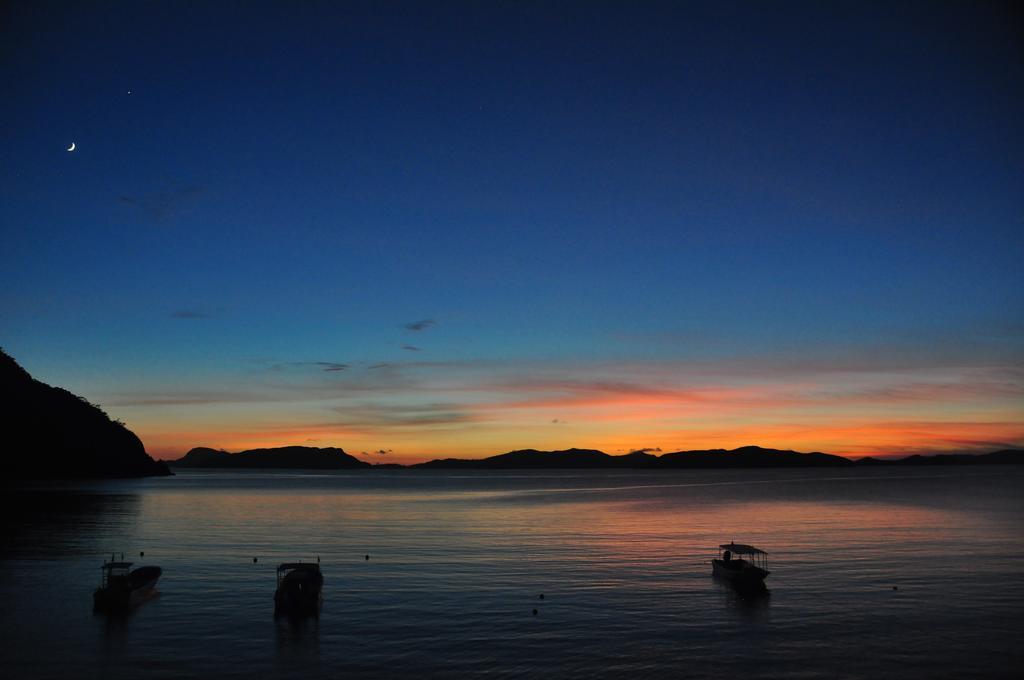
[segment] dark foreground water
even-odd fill
[[[0,556],[0,667],[6,677],[180,678],[185,677],[542,677],[947,678],[1015,676],[1024,666],[1024,469],[1012,467],[872,470],[453,473],[411,471],[307,474],[185,472],[168,479],[100,483],[5,493]],[[122,619],[92,614],[91,598],[103,556],[121,550],[165,569],[159,594]],[[320,555],[325,578],[325,605],[318,621],[274,621],[272,602],[277,562]],[[709,576],[714,545],[732,540],[754,544],[770,552],[769,596],[744,598]]]

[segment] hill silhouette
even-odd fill
[[[193,448],[182,458],[169,462],[172,466],[190,468],[238,468],[261,469],[339,469],[372,468],[371,464],[360,460],[346,453],[343,449],[330,447],[324,448],[297,446],[254,449],[234,453],[203,447]]]
[[[193,468],[309,469],[419,469],[424,470],[479,469],[502,470],[548,469],[720,469],[818,467],[853,467],[911,465],[1024,464],[1024,450],[1008,449],[980,455],[960,454],[915,455],[898,459],[866,458],[855,460],[820,452],[807,453],[754,446],[746,446],[730,450],[722,449],[675,451],[658,456],[643,450],[620,455],[611,455],[600,450],[574,448],[552,451],[521,449],[479,459],[438,459],[407,466],[395,463],[371,465],[346,453],[342,448],[288,447],[252,449],[235,453],[204,447],[195,447],[179,460],[167,461],[172,467]]]
[[[784,467],[851,466],[854,462],[838,456],[816,452],[804,453],[749,446],[731,450],[677,451],[656,456],[644,451],[635,451],[618,457],[593,449],[570,449],[557,451],[519,450],[480,459],[441,459],[410,466],[416,468],[432,469],[471,468],[500,469],[600,469],[614,468],[637,469]]]
[[[413,468],[486,468],[495,469],[594,468],[613,467],[613,456],[597,450],[575,448],[561,451],[542,451],[531,449],[513,451],[481,459],[443,459],[412,465]]]
[[[5,477],[11,479],[91,478],[156,476],[172,474],[162,462],[154,461],[146,452],[141,440],[120,421],[113,420],[97,406],[63,388],[51,386],[36,380],[9,355],[0,349],[0,429],[5,439],[3,467]]]
[[[519,450],[480,459],[440,459],[409,466],[420,469],[691,469],[818,467],[845,467],[879,465],[952,465],[975,464],[1024,464],[1024,450],[1009,449],[980,455],[956,454],[943,454],[928,456],[917,455],[899,459],[881,459],[869,458],[856,461],[839,456],[820,452],[805,453],[752,446],[746,446],[731,450],[719,449],[670,452],[657,456],[642,450],[615,456],[596,450],[575,448],[557,451]]]
[[[923,455],[917,454],[898,459],[866,457],[855,461],[856,466],[864,466],[912,465],[919,466],[965,465],[1024,464],[1024,450],[1018,449],[1004,449],[998,451],[982,454],[945,454]]]
[[[666,453],[659,457],[659,467],[678,468],[724,468],[777,467],[840,467],[854,465],[853,461],[839,456],[818,452],[803,453],[790,450],[783,450],[764,448],[757,446],[745,446],[733,450],[717,449],[707,450],[681,451]]]

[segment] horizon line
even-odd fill
[[[521,448],[508,450],[476,457],[443,456],[402,463],[385,459],[393,453],[381,454],[377,452],[352,452],[341,446],[317,446],[306,443],[275,446],[257,446],[234,451],[211,446],[194,446],[176,458],[152,457],[156,460],[169,463],[181,460],[195,449],[207,449],[231,455],[235,455],[256,450],[273,450],[291,448],[324,449],[336,449],[356,459],[373,465],[392,464],[411,466],[423,463],[452,460],[467,461],[481,461],[516,452],[564,453],[575,451],[590,451],[617,458],[643,453],[658,459],[677,453],[734,452],[746,449],[757,449],[773,452],[790,452],[802,455],[823,454],[855,462],[863,459],[900,460],[917,457],[960,456],[981,456],[1005,450],[1024,450],[1024,444],[991,443],[991,448],[919,450],[901,453],[885,453],[856,455],[832,453],[819,450],[805,451],[789,448],[780,448],[751,444],[730,448],[677,449],[664,451],[644,448],[618,453],[610,453],[599,448],[573,447],[562,449]],[[381,459],[372,462],[366,459],[375,454]],[[394,456],[407,460],[410,456]]]

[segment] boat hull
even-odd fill
[[[275,594],[275,616],[318,616],[322,606],[322,590],[323,578],[319,571],[296,570],[286,575],[282,580]]]
[[[162,573],[162,568],[154,566],[148,566],[133,570],[128,576],[114,579],[105,587],[97,588],[94,594],[94,609],[99,610],[113,610],[130,608],[151,596],[155,591],[156,585]]]
[[[771,572],[754,565],[744,560],[733,560],[727,561],[719,559],[712,560],[713,574],[717,577],[736,583],[750,584],[757,583],[763,583]]]

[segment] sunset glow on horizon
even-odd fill
[[[118,392],[98,397],[109,411],[130,423],[157,457],[176,458],[199,445],[230,450],[291,445],[336,446],[371,462],[413,463],[440,457],[482,457],[517,449],[597,448],[613,454],[645,449],[664,452],[687,449],[730,448],[753,444],[774,448],[821,451],[854,457],[949,452],[980,452],[1021,445],[1024,433],[1019,416],[1022,393],[1013,366],[944,366],[919,364],[899,370],[866,365],[831,371],[813,364],[758,373],[742,364],[614,363],[568,367],[490,362],[421,362],[383,366],[350,366],[341,372],[316,366],[271,367],[235,378],[230,391]]]
[[[0,345],[38,379],[82,395],[128,425],[156,458],[175,459],[197,445],[231,450],[288,445],[337,446],[367,461],[408,463],[443,457],[483,457],[517,449],[685,450],[753,445],[860,457],[1024,447],[1024,134],[1020,35],[1000,4],[802,5],[691,3],[309,3],[277,11],[148,3],[13,3],[3,16],[8,58],[0,66],[11,137],[1,147]]]

